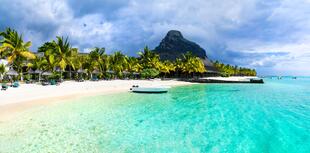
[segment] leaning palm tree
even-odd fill
[[[3,57],[4,54],[6,59],[7,57],[9,64],[13,65],[13,67],[17,69],[18,72],[21,77],[21,79],[23,78],[22,69],[25,63],[24,61],[31,59],[33,59],[36,57],[30,50],[31,43],[30,41],[26,42],[23,41],[22,35],[18,34],[17,31],[7,28],[6,31],[0,33],[0,37],[1,35],[3,38],[0,42],[1,46],[0,47],[0,52]]]
[[[0,42],[1,44],[0,49],[0,53],[5,52],[9,63],[11,63],[17,58],[21,57],[27,59],[34,59],[35,57],[35,56],[29,49],[31,45],[31,42],[29,41],[25,43],[23,40],[22,35],[19,35],[16,31],[9,28],[7,28],[5,32],[1,32],[0,34],[3,38]]]

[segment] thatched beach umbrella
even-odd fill
[[[15,70],[11,69],[6,73],[6,75],[13,76],[18,76],[18,74]]]
[[[42,71],[37,69],[37,70],[34,71],[34,74],[41,74],[42,72]]]
[[[116,73],[112,70],[105,71],[108,73],[112,74]]]
[[[57,67],[55,69],[56,72],[61,72],[62,71],[61,68]]]
[[[39,83],[41,80],[41,73],[44,72],[38,69],[34,71],[33,74],[38,74],[39,76]]]
[[[80,69],[76,72],[79,73],[87,73],[86,70],[82,69]]]
[[[30,74],[36,74],[34,73],[36,72],[31,69],[29,69],[27,73]]]
[[[42,75],[45,76],[49,76],[53,75],[51,72],[47,71],[48,72],[43,72]]]
[[[121,72],[126,75],[130,74],[130,72],[126,71]]]
[[[93,74],[99,74],[100,73],[99,70],[95,69],[92,73]]]

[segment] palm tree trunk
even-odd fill
[[[69,66],[69,73],[70,81],[72,78],[71,66]]]
[[[23,80],[23,73],[21,73],[21,80],[23,83],[24,78]]]
[[[41,76],[40,78],[41,74],[39,72],[39,83],[41,80]]]
[[[62,80],[62,73],[63,73],[61,69],[60,74],[60,80]]]

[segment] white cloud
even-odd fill
[[[197,42],[208,51],[208,55],[216,59],[224,59],[232,64],[246,62],[248,66],[256,66],[263,71],[270,72],[286,72],[285,65],[290,65],[292,70],[297,66],[300,71],[310,69],[305,66],[310,64],[309,54],[310,34],[310,0],[291,1],[287,0],[280,1],[240,0],[226,0],[222,1],[214,0],[194,0],[190,1],[184,0],[158,0],[154,1],[148,0],[110,1],[93,0],[89,3],[83,3],[83,6],[75,7],[74,4],[80,1],[58,0],[28,0],[27,2],[18,0],[1,0],[0,13],[5,15],[0,20],[0,28],[11,26],[24,34],[27,40],[32,40],[35,48],[46,41],[55,39],[56,35],[68,36],[73,44],[83,50],[97,46],[106,47],[108,52],[119,49],[132,55],[147,44],[154,48],[169,29],[174,29],[182,31],[183,35],[189,39]],[[288,54],[269,54],[276,53],[286,52]]]

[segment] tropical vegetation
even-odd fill
[[[18,78],[22,79],[24,74],[27,74],[27,79],[31,79],[31,74],[39,74],[39,78],[40,80],[40,75],[48,73],[53,75],[52,77],[56,79],[78,79],[82,78],[87,79],[92,79],[93,77],[105,79],[118,78],[129,78],[140,77],[144,78],[167,77],[188,77],[201,76],[209,71],[205,67],[203,61],[189,52],[174,61],[162,61],[158,55],[152,51],[146,46],[142,51],[138,52],[138,57],[130,57],[124,54],[120,51],[117,51],[109,55],[106,52],[105,48],[94,47],[88,54],[78,52],[78,48],[73,48],[70,43],[68,38],[60,37],[57,36],[56,39],[46,42],[39,47],[37,53],[30,52],[31,42],[24,42],[21,34],[14,30],[7,28],[5,31],[0,33],[1,38],[0,43],[0,58],[7,59],[11,67],[18,72]],[[226,65],[217,61],[213,64],[221,73],[221,74],[226,76],[237,75],[256,75],[255,70],[227,65]],[[0,66],[1,76],[5,75],[3,66]]]
[[[238,67],[236,64],[235,66],[227,64],[222,63],[218,61],[214,61],[216,62],[213,62],[213,64],[221,74],[223,76],[256,76],[256,72],[255,69],[253,69],[242,67]]]

